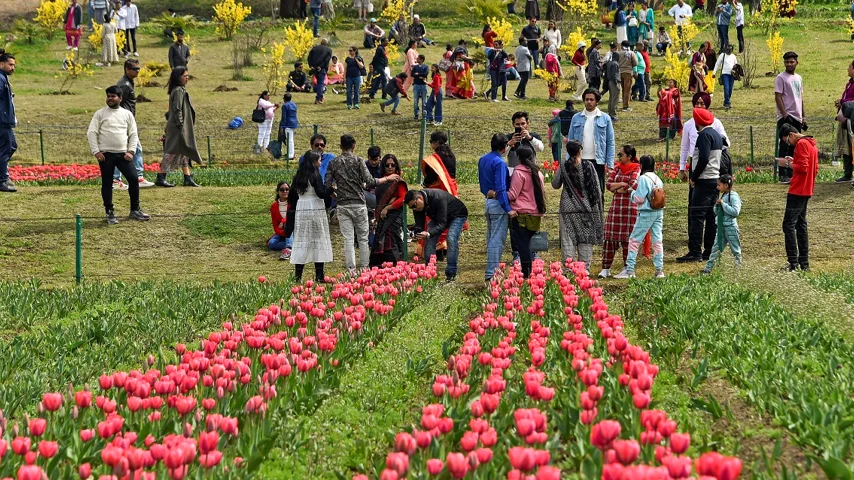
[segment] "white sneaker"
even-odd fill
[[[140,176],[138,179],[139,187],[142,188],[146,188],[153,187],[154,183],[147,181],[144,177]]]
[[[74,47],[73,46],[72,51],[78,51],[78,47]]]
[[[444,124],[441,122],[434,122],[434,124],[432,125],[437,126],[441,126]]]
[[[602,269],[599,274],[598,277],[601,278],[608,278],[610,275],[610,269]]]
[[[654,278],[665,278],[665,273],[662,271],[657,271],[654,276]]]
[[[98,61],[95,65],[97,66],[95,67],[103,67],[104,65],[103,63],[99,62]]]
[[[133,54],[135,57],[139,57],[139,53],[137,52],[133,52]]]
[[[614,276],[615,279],[622,279],[635,278],[635,274],[634,273],[630,273],[624,268],[620,273]]]
[[[70,46],[66,46],[66,50],[70,50],[73,48]]]
[[[115,179],[113,182],[113,190],[121,190],[123,191],[128,190],[128,186],[120,180],[116,181]]]

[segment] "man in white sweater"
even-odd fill
[[[101,194],[105,209],[107,224],[117,224],[112,201],[112,180],[114,169],[118,168],[128,181],[131,206],[130,219],[146,221],[151,218],[139,208],[139,186],[132,162],[138,143],[138,135],[135,120],[131,112],[120,107],[122,96],[121,90],[116,85],[106,89],[106,106],[95,113],[88,128],[87,135],[91,153],[98,160],[102,178]]]

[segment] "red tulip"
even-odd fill
[[[260,276],[259,275],[258,280],[260,283],[265,283],[267,279],[266,276]]]
[[[75,393],[75,402],[79,408],[87,408],[91,406],[92,400],[92,392],[86,390],[82,390]]]
[[[36,437],[43,435],[46,429],[47,421],[41,418],[35,418],[29,420],[29,432],[31,436]]]
[[[24,456],[31,448],[31,439],[27,437],[18,436],[13,439],[11,443],[12,451],[17,455]]]
[[[39,442],[38,447],[39,455],[45,458],[51,458],[57,454],[58,450],[58,443],[55,441],[49,441],[43,440]]]
[[[490,447],[494,446],[497,442],[497,432],[494,428],[490,428],[481,434],[480,435],[480,440],[481,444],[485,447]]]
[[[561,472],[558,468],[551,466],[541,466],[537,472],[536,480],[560,480],[561,476]]]
[[[447,467],[453,478],[460,479],[464,478],[469,469],[469,464],[466,458],[463,454],[455,452],[447,453],[446,462]]]
[[[8,447],[8,443],[6,440],[0,439],[0,460],[6,454]]]
[[[610,420],[603,420],[592,427],[591,432],[591,443],[595,446],[603,450],[609,446],[610,446],[611,442],[619,436],[621,431],[621,426],[618,422]]]
[[[721,462],[718,472],[718,480],[733,480],[739,477],[742,467],[742,463],[740,459],[732,457],[725,457]]]
[[[222,451],[214,450],[204,454],[199,457],[199,463],[205,468],[211,468],[217,465],[221,462],[223,455]]]
[[[418,443],[415,438],[410,433],[401,432],[396,435],[394,445],[395,451],[399,452],[403,452],[410,456],[414,454],[418,447]],[[429,440],[427,442],[429,445]]]
[[[521,447],[514,447],[509,450],[508,454],[510,462],[514,469],[525,471],[532,470],[536,465],[536,457],[533,449]]]
[[[219,435],[215,430],[210,432],[204,432],[200,434],[199,441],[199,449],[203,455],[213,451],[217,449],[218,444],[219,440]]]
[[[62,402],[62,394],[58,393],[43,393],[42,403],[47,411],[55,411],[61,408]]]
[[[80,466],[78,470],[78,474],[81,480],[85,480],[89,478],[91,476],[92,468],[91,464],[87,463],[85,463]]]
[[[405,476],[409,466],[409,458],[407,454],[402,452],[392,452],[387,455],[386,462],[386,467],[396,472],[400,478]]]
[[[670,476],[676,479],[689,477],[691,474],[691,464],[692,462],[690,457],[683,457],[671,455],[664,458],[662,462],[667,469]]]
[[[380,479],[381,480],[397,480],[400,478],[397,472],[391,469],[385,469],[381,472]]]
[[[479,437],[478,433],[471,431],[466,431],[460,441],[460,447],[466,452],[474,450],[477,446]]]
[[[434,458],[427,460],[427,469],[429,474],[435,476],[440,474],[444,466],[442,460]]]
[[[674,433],[670,435],[670,447],[673,452],[678,455],[684,454],[688,449],[690,445],[690,434]]]
[[[618,460],[624,465],[628,465],[632,463],[637,459],[640,452],[640,446],[636,440],[617,440],[613,442],[613,449],[616,454]]]
[[[45,474],[39,466],[33,465],[23,465],[18,469],[17,474],[17,480],[41,480]]]

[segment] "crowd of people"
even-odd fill
[[[126,59],[132,56],[139,57],[136,36],[137,29],[140,25],[140,17],[138,9],[132,0],[88,0],[88,29],[93,30],[95,23],[101,27],[101,60],[95,64],[100,67],[109,67],[120,61],[119,46],[121,49],[121,55]],[[66,49],[77,53],[83,32],[83,9],[77,0],[71,0],[63,16],[63,25],[66,41]],[[125,44],[118,46],[116,40],[116,34],[120,31],[125,32]]]

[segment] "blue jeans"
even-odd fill
[[[491,90],[487,96],[487,98],[497,99],[498,86],[500,86],[502,90],[502,98],[506,98],[507,77],[506,73],[494,72],[490,72],[491,84]]]
[[[346,103],[348,107],[353,106],[358,106],[359,104],[360,95],[361,77],[346,77]]]
[[[506,76],[507,80],[520,80],[521,76],[518,72],[515,67],[509,67],[506,71]]]
[[[724,106],[731,106],[731,96],[734,84],[734,77],[730,74],[723,74],[721,78],[723,83],[724,91]]]
[[[646,98],[646,92],[645,88],[644,75],[641,73],[639,73],[636,78],[635,83],[632,89],[632,93],[637,95],[638,100],[642,100]]]
[[[142,177],[144,172],[142,150],[140,145],[138,145],[134,156],[132,160],[135,169],[137,173],[137,177]],[[115,182],[121,180],[121,173],[118,168],[115,168],[113,178]]]
[[[394,93],[385,103],[384,101],[381,105],[384,107],[391,105],[392,103],[394,104],[393,109],[393,111],[396,111],[399,105],[400,100],[400,96],[399,93]]]
[[[14,130],[10,128],[0,128],[0,183],[4,183],[9,180],[8,165],[11,158],[16,151],[18,146],[17,145]]]
[[[413,102],[414,116],[417,121],[421,109],[424,108],[424,103],[426,102],[428,95],[427,85],[413,85]]]
[[[427,100],[425,107],[425,113],[427,122],[442,122],[443,116],[443,108],[442,104],[443,100],[443,93],[440,88],[436,93],[431,93]]]
[[[293,236],[285,238],[277,234],[275,234],[267,241],[267,245],[270,250],[275,250],[280,251],[286,248],[292,248],[293,242]]]
[[[325,69],[321,71],[319,71],[315,74],[317,82],[315,86],[316,101],[322,101],[326,90],[326,86],[325,81],[327,77],[327,73]]]
[[[653,259],[653,263],[657,272],[663,271],[663,210],[639,210],[634,227],[630,236],[628,246],[628,253],[626,261],[626,270],[630,273],[634,273],[639,247],[643,242],[647,232],[651,232]]]
[[[447,252],[445,273],[447,278],[451,279],[455,277],[457,273],[458,260],[459,254],[459,238],[468,217],[462,217],[456,218],[451,221],[447,231]],[[431,237],[426,240],[425,249],[425,262],[429,262],[430,257],[435,255],[439,236]]]
[[[508,231],[509,217],[497,199],[486,199],[485,205],[485,209],[487,228],[487,264],[485,274],[485,279],[488,280],[492,278],[496,269],[498,269],[502,254],[505,248],[506,239]]]
[[[313,34],[315,38],[319,36],[319,19],[321,16],[321,8],[310,8],[313,16]]]
[[[720,48],[721,53],[726,51],[726,46],[729,45],[729,39],[728,35],[729,29],[729,24],[722,25],[718,23],[717,29],[721,45]]]

